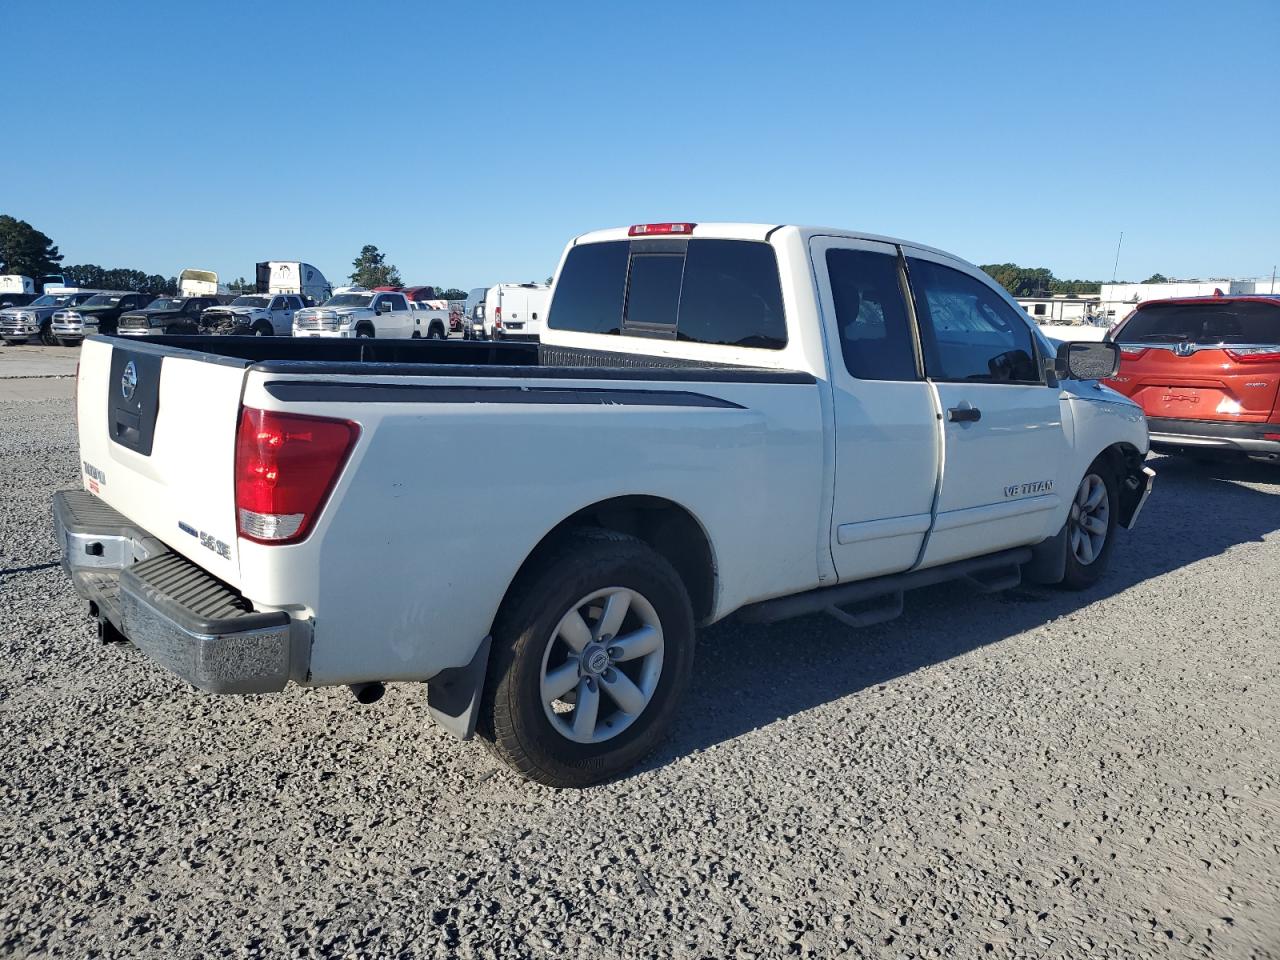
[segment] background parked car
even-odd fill
[[[299,294],[249,294],[240,296],[227,305],[211,306],[200,315],[200,333],[223,335],[290,336],[295,313],[306,306]]]
[[[11,345],[27,342],[32,336],[39,335],[42,343],[50,345],[57,343],[52,330],[52,318],[60,309],[79,305],[99,292],[89,290],[52,294],[44,294],[32,300],[23,307],[0,309],[0,336]]]
[[[489,288],[473,288],[469,292],[464,304],[464,325],[463,334],[465,339],[484,339],[485,335],[484,322],[485,297]]]
[[[427,320],[427,330],[418,325],[424,321],[419,304],[411,305],[402,292],[351,291],[337,294],[321,306],[302,310],[295,317],[293,335],[301,337],[370,337],[393,338],[444,337],[447,318],[442,314],[436,319],[437,329]]]
[[[485,325],[486,334],[490,339],[538,340],[550,300],[551,289],[547,284],[527,283],[505,283],[489,288],[486,294]]]
[[[118,331],[121,335],[136,336],[146,336],[166,334],[196,334],[200,332],[200,316],[203,311],[220,303],[215,296],[195,296],[191,297],[159,297],[145,308],[120,315]]]
[[[1216,296],[1143,301],[1109,337],[1121,346],[1121,368],[1108,384],[1139,403],[1147,415],[1152,448],[1196,458],[1238,457],[1280,463],[1280,296]]]
[[[145,307],[155,298],[150,294],[125,291],[109,291],[94,294],[72,309],[62,309],[54,313],[51,320],[51,329],[59,345],[69,345],[80,342],[85,336],[116,333],[120,316],[127,312]]]

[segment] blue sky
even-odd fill
[[[303,259],[340,280],[362,243],[376,243],[409,281],[469,286],[547,277],[568,237],[596,227],[672,219],[816,223],[888,233],[940,246],[974,261],[1049,266],[1058,276],[1110,279],[1117,237],[1124,230],[1120,277],[1266,275],[1280,256],[1280,3],[910,3],[515,3],[65,2],[17,1],[6,6],[5,71],[12,91],[0,167],[0,211],[29,220],[54,238],[67,260],[174,274],[185,266],[212,267],[226,278],[250,274],[257,259]],[[21,122],[18,104],[31,105],[33,119]]]

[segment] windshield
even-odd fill
[[[54,306],[61,305],[67,302],[70,298],[65,295],[57,296],[45,294],[39,297],[31,302],[30,306]]]
[[[94,306],[114,306],[119,304],[122,298],[120,295],[94,295],[84,302],[85,307]]]
[[[1273,304],[1255,301],[1184,303],[1150,303],[1142,305],[1117,333],[1116,340],[1121,343],[1170,343],[1183,342],[1206,343],[1271,344],[1280,343],[1280,298]]]
[[[159,298],[149,305],[147,309],[159,311],[173,311],[180,310],[186,301],[185,299],[169,298]]]
[[[238,296],[230,305],[234,307],[265,307],[269,306],[270,298],[265,296]]]
[[[345,293],[336,295],[331,298],[323,305],[327,307],[357,307],[366,308],[370,305],[372,298],[372,294]]]

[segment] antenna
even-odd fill
[[[1123,232],[1121,230],[1116,250],[1115,262],[1113,266],[1113,272],[1112,283],[1116,283],[1116,277],[1118,269],[1118,263],[1121,247],[1123,240]]]

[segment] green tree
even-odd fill
[[[38,280],[41,276],[56,273],[63,258],[49,237],[25,221],[19,220],[9,215],[0,215],[0,274],[14,274],[31,277]]]
[[[1050,282],[1054,279],[1051,271],[1046,268],[1030,268],[1011,263],[982,265],[981,269],[1002,285],[1013,297],[1045,296],[1049,293]]]
[[[69,285],[93,289],[134,291],[156,295],[166,294],[171,295],[177,293],[177,277],[166,278],[161,275],[148,275],[144,271],[127,268],[104,268],[95,264],[82,264],[65,267],[62,272]]]
[[[369,244],[363,246],[359,254],[353,262],[353,271],[350,275],[351,283],[371,289],[378,286],[402,286],[403,282],[397,268],[393,265],[386,263],[385,254],[381,253],[375,245]]]
[[[465,300],[467,296],[466,292],[456,288],[452,288],[442,289],[437,287],[437,299],[452,300]]]
[[[227,283],[227,287],[228,291],[234,294],[240,294],[256,292],[256,285],[242,276],[235,280]]]
[[[1162,274],[1158,273],[1155,273],[1144,281],[1144,283],[1163,283],[1170,282],[1168,278]]]

